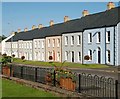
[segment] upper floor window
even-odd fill
[[[91,43],[92,41],[92,33],[89,33],[88,36],[88,43]]]
[[[55,39],[53,39],[53,47],[55,47]]]
[[[40,48],[41,44],[40,45],[40,41],[38,41],[38,48]]]
[[[80,45],[81,43],[81,36],[79,34],[77,37],[77,44]]]
[[[65,36],[65,45],[68,45],[68,36]]]
[[[106,42],[109,43],[110,41],[110,31],[107,31],[106,34]]]
[[[101,41],[101,35],[99,31],[97,34],[97,43],[100,43]]]
[[[75,44],[74,43],[74,36],[71,36],[71,45]]]
[[[89,50],[88,52],[89,58],[90,56],[89,60],[92,60],[92,50]]]
[[[57,47],[60,47],[60,39],[58,37],[57,42]]]
[[[50,47],[50,39],[48,39],[48,47]]]
[[[44,41],[42,41],[42,48],[44,48]]]
[[[32,42],[30,42],[30,48],[32,48]]]
[[[37,48],[37,41],[35,41],[35,48]]]

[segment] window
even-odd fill
[[[88,36],[88,43],[91,43],[92,41],[92,33],[89,33]]]
[[[110,43],[110,31],[107,31],[106,36],[106,42],[109,43]]]
[[[50,47],[50,39],[48,39],[48,47]]]
[[[68,45],[68,36],[65,36],[65,45]]]
[[[42,61],[44,61],[44,52],[42,52]]]
[[[71,45],[75,44],[74,43],[74,36],[71,36]]]
[[[55,39],[53,39],[53,47],[55,47]]]
[[[92,60],[92,50],[90,50],[89,49],[88,54],[90,58],[89,60]]]
[[[41,44],[40,45],[40,41],[38,41],[38,48],[40,48]]]
[[[81,52],[78,52],[78,62],[82,61],[81,60]]]
[[[32,49],[32,42],[30,42],[30,49]]]
[[[35,49],[37,46],[37,41],[35,41]]]
[[[97,34],[97,43],[100,43],[101,39],[101,36],[99,31]]]
[[[57,61],[60,61],[60,52],[57,52]]]
[[[77,37],[77,41],[78,43],[76,44],[80,45],[81,43],[81,36],[79,34]]]
[[[66,50],[65,55],[65,60],[68,60],[68,52]]]
[[[29,48],[29,43],[27,43],[27,48]]]
[[[107,50],[107,63],[110,63],[110,50]]]
[[[44,41],[42,41],[42,48],[44,48]]]
[[[57,47],[60,47],[60,39],[57,39]]]

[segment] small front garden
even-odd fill
[[[64,65],[64,67],[77,68],[107,68],[110,66],[99,64],[85,64],[75,63],[65,62]],[[13,63],[22,64],[34,65],[39,66],[52,66],[48,63],[50,62],[43,62],[37,61],[23,60],[25,61],[21,60],[23,59],[15,58]],[[59,62],[55,62],[53,63],[57,66],[61,66],[61,63]]]

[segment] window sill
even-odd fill
[[[100,42],[96,42],[96,44],[100,44]]]
[[[110,42],[106,42],[106,44],[110,44]]]

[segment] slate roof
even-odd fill
[[[115,7],[117,8],[114,8],[110,10],[106,10],[106,11],[94,14],[87,15],[87,16],[72,20],[68,21],[68,22],[56,24],[52,26],[41,28],[43,29],[37,29],[39,28],[25,32],[24,31],[16,34],[13,38],[13,41],[24,40],[31,40],[37,38],[35,39],[40,38],[44,38],[48,36],[59,36],[63,34],[64,33],[79,32],[77,31],[82,32],[86,29],[90,29],[108,26],[113,26],[117,25],[120,21],[120,19],[118,15],[119,14],[120,16],[120,7]],[[9,38],[8,42],[11,41]]]

